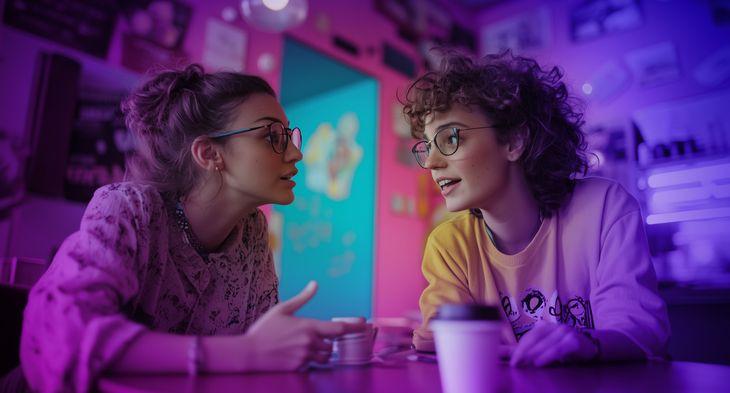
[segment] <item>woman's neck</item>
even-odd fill
[[[501,195],[490,203],[489,207],[479,209],[485,221],[492,233],[495,246],[502,252],[509,255],[517,254],[528,246],[540,228],[541,220],[538,203],[533,197],[525,179],[520,170],[512,170],[509,180]]]
[[[202,186],[196,188],[181,199],[185,215],[195,236],[202,247],[211,252],[216,251],[223,243],[243,217],[252,212],[257,207],[252,204],[248,205],[236,200],[232,192],[226,192],[225,188],[210,185],[214,181],[208,181]]]

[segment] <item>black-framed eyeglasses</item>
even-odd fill
[[[290,128],[286,127],[280,122],[273,122],[268,124],[254,127],[227,131],[217,131],[207,134],[207,136],[213,139],[219,139],[243,133],[257,130],[263,128],[268,128],[269,134],[268,136],[274,152],[281,154],[285,152],[290,139],[294,146],[301,150],[302,142],[302,136],[301,131],[298,127]]]
[[[443,156],[450,156],[456,153],[458,149],[460,140],[459,133],[463,131],[490,128],[494,128],[494,126],[482,126],[480,127],[461,128],[457,127],[444,128],[438,131],[434,136],[432,140],[423,140],[416,143],[411,150],[418,163],[422,168],[426,169],[426,162],[431,150],[431,144],[434,144]]]

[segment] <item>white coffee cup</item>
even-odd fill
[[[490,306],[475,304],[446,304],[439,307],[436,317],[430,321],[430,327],[434,333],[439,369],[444,393],[480,393],[496,391],[498,384],[497,378],[498,356],[498,349],[500,340],[501,326],[498,309]]]

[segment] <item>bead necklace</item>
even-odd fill
[[[202,245],[198,239],[195,235],[192,230],[189,222],[185,214],[182,203],[178,200],[175,207],[176,220],[178,225],[181,229],[183,233],[183,238],[186,243],[193,247],[198,254],[206,260],[209,254],[209,253]]]

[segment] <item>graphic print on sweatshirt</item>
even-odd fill
[[[594,328],[594,321],[591,308],[590,301],[580,296],[573,296],[564,304],[555,290],[548,300],[541,290],[533,288],[528,288],[522,292],[518,299],[500,291],[500,303],[507,319],[510,323],[517,341],[534,326],[539,320],[545,320],[555,323],[561,323],[580,328]]]

